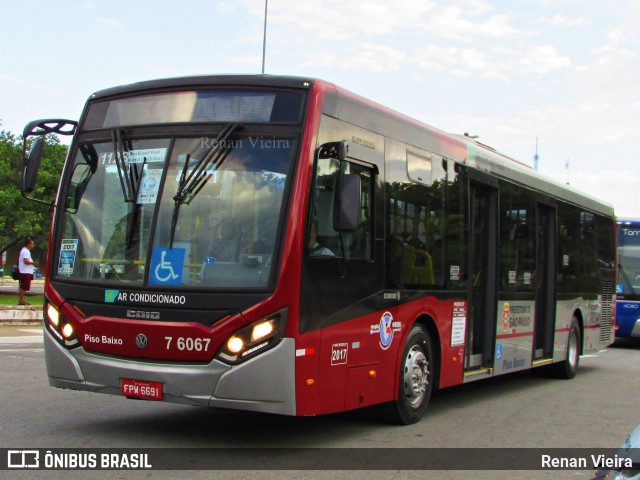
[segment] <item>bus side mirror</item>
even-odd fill
[[[343,174],[340,179],[339,186],[339,192],[338,201],[335,206],[334,215],[334,230],[339,231],[353,231],[357,228],[359,219],[361,192],[361,179],[359,175],[353,174]]]
[[[61,119],[43,119],[30,122],[26,125],[23,131],[23,145],[22,178],[21,189],[24,197],[33,201],[49,205],[50,203],[35,198],[27,197],[26,194],[34,192],[37,174],[42,160],[45,141],[45,136],[49,134],[67,135],[70,136],[75,134],[78,124],[76,121]],[[39,136],[32,143],[29,152],[26,151],[27,139],[31,136]]]
[[[346,159],[348,152],[348,145],[346,141],[339,141],[337,147],[337,156],[338,160],[342,162]]]
[[[24,160],[22,184],[22,193],[31,193],[35,188],[36,179],[38,170],[39,170],[42,158],[45,141],[44,137],[37,137],[32,143],[28,154]]]
[[[360,210],[361,192],[361,177],[355,174],[343,174],[341,166],[338,177],[333,216],[333,229],[340,232],[346,232],[353,231],[357,228]],[[330,142],[322,144],[317,151],[318,158],[323,159],[330,158],[337,159],[341,164],[347,158],[348,152],[348,142],[344,141]]]
[[[346,141],[341,141],[337,142],[329,142],[324,144],[319,147],[319,153],[318,151],[319,158],[335,158],[341,162],[345,160],[347,156],[348,152],[348,145]]]

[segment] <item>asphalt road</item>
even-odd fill
[[[272,447],[347,448],[426,448],[490,447],[495,449],[524,448],[617,448],[632,429],[640,423],[640,341],[624,341],[595,355],[582,357],[578,377],[569,381],[535,377],[530,373],[520,373],[448,389],[435,393],[428,416],[415,426],[397,427],[380,422],[370,410],[318,417],[300,418],[208,409],[154,402],[132,401],[120,397],[56,389],[48,386],[39,329],[29,327],[0,327],[0,448],[185,448]],[[392,471],[369,471],[366,478],[546,478],[589,479],[594,471],[418,471],[399,468]],[[177,478],[179,472],[157,471],[127,472],[113,471],[91,472],[66,471],[0,472],[2,478]],[[362,478],[365,464],[354,471],[259,471],[250,475],[261,478]],[[247,471],[196,471],[188,473],[188,478],[247,478]]]

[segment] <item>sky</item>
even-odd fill
[[[640,144],[640,0],[268,0],[265,73],[322,78],[447,132],[477,134],[481,142],[531,165],[538,145],[540,171],[614,205],[618,217],[640,216],[640,164],[633,146]],[[101,89],[148,79],[202,74],[261,73],[265,0],[152,0],[82,0],[17,2],[4,0],[0,4],[0,43],[5,53],[0,68],[0,129],[18,134],[29,120],[41,118],[78,119],[88,95]]]

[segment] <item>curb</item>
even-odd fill
[[[16,306],[7,305],[7,306],[0,305],[0,325],[26,325],[43,324],[43,307],[39,305],[30,305],[24,306],[20,305]]]
[[[38,296],[41,301],[37,304],[24,306],[18,305],[0,305],[0,326],[19,326],[36,325],[41,326],[43,323],[43,310],[41,293],[28,293],[27,296],[27,301],[35,301]],[[0,294],[8,293],[9,294],[17,294],[18,282],[13,280],[9,277],[3,277],[0,281]],[[34,291],[34,286],[41,291],[44,286],[44,280],[38,279],[32,281],[32,292]]]

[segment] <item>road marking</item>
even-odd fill
[[[18,331],[28,333],[33,333],[42,335],[43,333],[43,332],[42,328],[36,329],[30,329],[26,328],[28,329],[18,329]]]
[[[0,337],[0,345],[13,344],[40,344],[44,341],[42,336],[14,336],[12,337]]]
[[[43,349],[34,349],[30,348],[20,349],[4,349],[0,348],[0,353],[9,353],[14,352],[12,353],[19,352],[41,352],[45,350]]]

